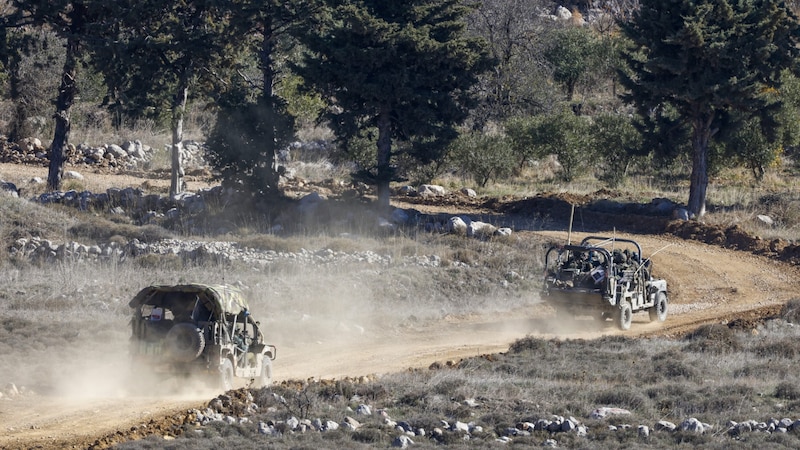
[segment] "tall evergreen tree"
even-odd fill
[[[293,30],[304,25],[319,8],[321,2],[302,0],[270,0],[266,1],[244,0],[232,0],[230,4],[231,11],[226,29],[228,36],[237,36],[241,51],[255,58],[260,80],[237,76],[245,71],[238,71],[231,83],[219,90],[217,95],[220,108],[217,123],[208,141],[211,161],[228,183],[238,183],[254,193],[270,195],[278,192],[279,174],[275,163],[276,151],[287,145],[294,132],[294,120],[287,110],[286,102],[278,94],[276,88],[285,74],[283,61],[292,50],[296,42],[290,37]]]
[[[319,28],[300,37],[311,52],[298,70],[302,77],[324,94],[336,107],[329,118],[337,133],[345,142],[370,126],[377,128],[377,153],[375,166],[362,174],[377,187],[379,207],[389,208],[389,183],[395,176],[393,165],[393,141],[414,142],[408,148],[409,154],[423,162],[436,160],[456,134],[455,125],[463,121],[472,100],[469,90],[476,83],[478,74],[488,67],[489,59],[480,40],[466,37],[464,18],[469,11],[459,0],[362,0],[351,2],[331,1],[330,15],[320,22]]]
[[[691,128],[692,165],[688,209],[698,217],[705,213],[708,182],[708,153],[710,141],[727,121],[726,117],[733,112],[765,118],[780,105],[764,92],[780,87],[780,73],[783,68],[794,67],[798,51],[798,23],[783,1],[773,0],[642,0],[640,9],[634,13],[631,20],[619,23],[632,44],[625,57],[631,72],[620,71],[621,82],[629,91],[623,98],[637,107],[639,114],[652,124],[662,122],[661,112],[676,111],[679,119],[672,128],[679,129],[682,122]]]
[[[78,64],[86,50],[87,35],[92,26],[106,12],[103,0],[13,0],[15,7],[23,14],[24,20],[28,20],[36,26],[49,27],[65,40],[65,58],[61,73],[61,81],[55,101],[55,112],[53,116],[55,123],[54,134],[49,153],[50,159],[47,182],[48,189],[53,190],[60,189],[65,159],[64,153],[69,141],[71,123],[70,116],[71,108],[78,93],[77,80]]]

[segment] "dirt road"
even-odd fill
[[[384,335],[370,335],[348,345],[333,341],[280,349],[279,357],[274,366],[276,380],[343,377],[387,373],[480,354],[506,351],[511,342],[528,334],[567,338],[588,338],[618,333],[610,321],[604,327],[589,320],[579,322],[579,326],[555,323],[546,307],[539,305],[533,292],[531,306],[524,310],[497,316],[450,317],[438,323],[393,330]],[[669,236],[632,236],[619,234],[618,237],[633,237],[641,244],[645,256],[658,252],[654,257],[654,274],[667,279],[670,292],[670,316],[664,324],[650,323],[646,312],[636,314],[629,335],[678,335],[701,324],[742,318],[746,320],[773,313],[786,301],[799,295],[795,280],[800,279],[797,267],[747,253],[734,251]],[[190,408],[203,406],[213,394],[204,393],[191,397],[158,397],[75,399],[39,396],[0,400],[0,448],[83,448],[93,443],[96,438]],[[566,240],[565,232],[520,232],[521,239],[531,238],[536,234],[555,240]],[[582,235],[574,234],[576,242]]]

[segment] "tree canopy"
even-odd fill
[[[477,81],[477,75],[488,67],[490,61],[480,40],[466,36],[464,17],[469,11],[459,0],[390,2],[375,0],[334,4],[314,32],[300,37],[310,51],[298,70],[301,76],[322,93],[336,106],[329,118],[338,135],[345,141],[358,135],[358,131],[370,127],[378,128],[376,165],[363,171],[378,187],[379,205],[389,206],[389,183],[395,176],[392,164],[392,140],[414,142],[407,151],[424,163],[436,159],[456,136],[455,126],[466,119],[469,106],[473,104],[470,89]]]
[[[760,117],[767,121],[770,113],[780,106],[780,98],[764,94],[781,86],[781,70],[794,67],[798,51],[798,27],[796,19],[781,0],[643,0],[629,21],[620,21],[620,26],[632,43],[625,56],[629,71],[620,71],[621,83],[630,91],[623,98],[636,107],[650,133],[671,111],[677,114],[665,132],[679,131],[683,123],[691,128],[692,169],[688,207],[696,217],[705,214],[708,179],[708,151],[711,140],[724,126],[728,126],[730,114]]]

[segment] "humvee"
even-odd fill
[[[131,324],[132,330],[130,351],[134,368],[147,368],[158,374],[184,376],[202,376],[215,387],[227,390],[232,389],[236,377],[252,380],[256,387],[268,386],[272,380],[272,361],[276,356],[276,347],[266,343],[258,321],[254,320],[249,311],[247,302],[240,289],[225,285],[184,284],[180,285],[155,285],[144,288],[130,301],[129,306],[134,309]]]
[[[557,245],[549,248],[545,257],[545,276],[542,299],[554,309],[559,317],[568,318],[580,315],[589,315],[601,321],[612,318],[620,329],[627,330],[631,327],[632,313],[647,309],[651,321],[665,321],[667,316],[667,284],[665,280],[653,278],[651,260],[643,259],[640,245],[633,240],[600,236],[588,236],[577,245]]]

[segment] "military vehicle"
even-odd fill
[[[600,236],[588,236],[577,245],[556,245],[549,248],[545,257],[545,276],[542,299],[554,309],[560,318],[570,318],[581,315],[589,315],[600,321],[612,319],[621,330],[629,330],[634,312],[647,310],[651,321],[665,321],[667,317],[668,298],[666,281],[652,277],[653,263],[648,259],[643,259],[640,245],[634,240]]]
[[[253,318],[248,308],[248,304],[242,291],[232,286],[222,285],[185,284],[181,285],[155,285],[144,288],[128,303],[133,310],[130,352],[134,369],[146,369],[165,376],[201,376],[218,388],[228,390],[233,388],[235,378],[249,379],[258,387],[270,385],[272,380],[272,361],[276,356],[276,347],[265,342],[260,323]]]

